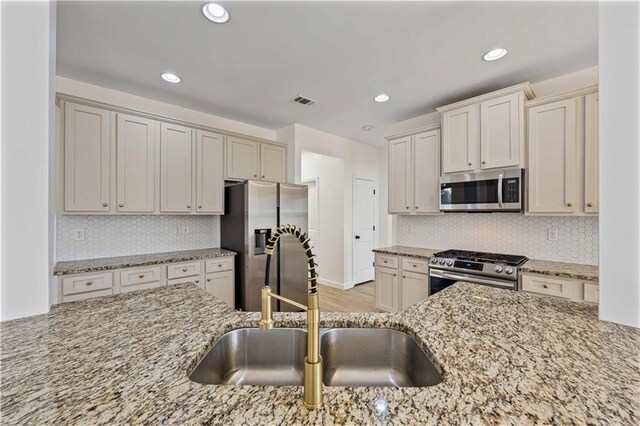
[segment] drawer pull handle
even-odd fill
[[[143,274],[139,274],[138,277],[139,278],[141,279],[144,278],[145,275]]]
[[[91,286],[93,283],[93,281],[88,281],[85,283],[87,286]]]
[[[187,268],[183,268],[182,270],[183,272],[187,272],[188,269]]]
[[[543,284],[543,288],[548,289],[548,285],[547,284]]]

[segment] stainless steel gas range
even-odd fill
[[[430,261],[429,284],[429,296],[459,281],[463,281],[512,290],[518,290],[518,267],[529,259],[525,256],[457,250],[447,250],[434,254]]]

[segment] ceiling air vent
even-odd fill
[[[297,97],[293,99],[293,103],[294,102],[307,107],[312,105],[316,103],[316,101],[310,99],[299,95]]]

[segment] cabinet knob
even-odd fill
[[[200,281],[199,280],[195,280],[195,282],[197,285]]]
[[[415,206],[416,211],[418,209],[420,208],[417,206]]]
[[[189,205],[185,206],[189,209],[191,208],[191,205]]]
[[[413,264],[412,267],[415,268],[417,267],[417,264]]]
[[[470,166],[472,166],[472,163],[470,162],[467,164]]]
[[[93,283],[93,281],[88,281],[85,283],[87,286],[91,286]]]
[[[485,163],[486,165],[486,161],[482,161],[483,166]]]
[[[547,289],[548,287],[548,285],[547,284],[543,284],[543,288]]]
[[[101,205],[104,207],[107,207],[108,205],[109,204],[105,202]]]
[[[568,203],[567,204],[568,207],[572,207],[572,203],[570,202]]]
[[[200,205],[199,204],[198,209],[202,209],[202,205]]]
[[[265,177],[265,175],[262,175],[262,179],[266,178]]]
[[[394,273],[393,275],[394,277],[398,275]]]
[[[207,278],[207,282],[210,282],[212,279],[211,278]]]
[[[259,176],[256,174],[254,174],[253,177],[256,178]]]
[[[590,201],[589,203],[587,203],[588,208],[589,207],[593,207],[593,205]]]
[[[125,204],[121,203],[120,202],[119,207],[124,207],[124,205]]]
[[[388,263],[388,261],[386,260],[384,260],[383,263]]]
[[[402,278],[406,278],[406,275],[402,275]]]
[[[141,279],[144,278],[144,274],[140,274],[137,276]]]
[[[406,209],[409,209],[409,206],[406,206]]]
[[[183,268],[182,270],[183,272],[187,272],[187,268]]]
[[[220,269],[223,265],[222,264],[218,264],[218,266]]]

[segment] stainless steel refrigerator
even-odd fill
[[[307,186],[301,185],[254,181],[248,181],[230,185],[225,188],[225,212],[220,222],[221,247],[239,253],[235,257],[235,281],[236,309],[247,311],[261,311],[261,288],[264,283],[266,261],[265,246],[273,230],[283,223],[299,226],[307,233],[308,217]],[[278,294],[303,304],[307,302],[307,265],[304,250],[295,237],[288,235],[283,235],[272,259],[270,285]],[[299,309],[273,299],[273,310],[288,311],[295,311]]]

